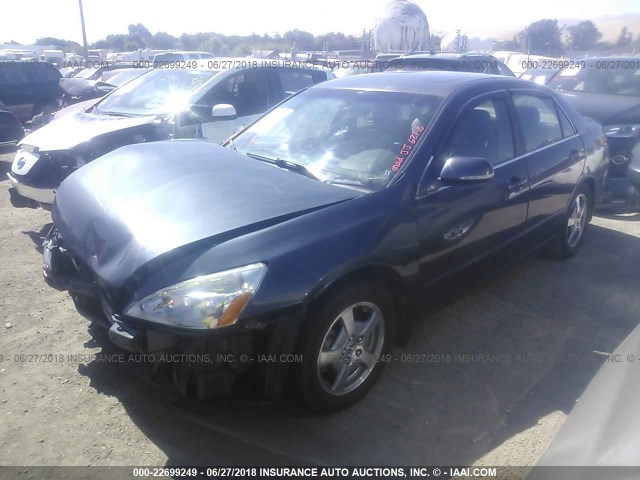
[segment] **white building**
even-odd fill
[[[377,20],[374,32],[375,49],[379,51],[392,52],[405,52],[424,51],[430,49],[430,35],[427,17],[419,6],[408,0],[391,0],[383,9]]]

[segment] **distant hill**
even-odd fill
[[[601,40],[616,42],[622,28],[626,26],[629,32],[633,33],[634,39],[640,32],[640,14],[620,14],[608,15],[591,19],[603,36]],[[558,23],[561,27],[564,25],[571,26],[580,23],[583,19],[558,19]]]

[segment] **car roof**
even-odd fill
[[[640,62],[640,56],[624,55],[626,56],[585,56],[574,59],[574,61],[580,61],[601,60],[627,61]]]
[[[445,53],[435,52],[433,53],[429,53],[411,54],[405,55],[393,60],[410,59],[437,59],[450,60],[471,59],[475,58],[492,59],[496,58],[489,54],[477,53]]]
[[[317,62],[300,61],[283,59],[268,59],[248,57],[217,57],[219,58],[201,59],[194,59],[190,61],[197,62],[197,70],[240,70],[246,68],[299,68],[324,71],[331,71]]]
[[[517,79],[513,77],[464,72],[438,71],[410,71],[390,72],[365,74],[345,77],[318,84],[312,88],[355,89],[378,91],[401,92],[420,94],[429,94],[446,97],[455,91],[466,86],[475,85],[479,83],[495,84],[495,88],[539,88],[535,84],[526,80]]]

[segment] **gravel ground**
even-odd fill
[[[638,323],[640,308],[637,286],[640,279],[640,215],[630,215],[613,218],[595,218],[581,253],[565,263],[538,257],[530,258],[419,324],[407,345],[395,348],[394,357],[401,359],[407,354],[440,353],[443,361],[393,362],[369,396],[356,407],[332,416],[314,416],[289,399],[274,406],[237,398],[203,405],[180,400],[164,377],[156,378],[148,367],[134,363],[103,363],[90,356],[99,352],[118,353],[101,331],[93,331],[75,310],[69,296],[46,287],[41,278],[40,241],[51,221],[49,213],[40,209],[16,209],[10,205],[6,175],[12,155],[0,155],[0,286],[0,334],[0,465],[141,465],[212,464],[430,465],[531,465],[545,449],[605,357],[600,352],[611,352]],[[492,357],[459,357],[463,354],[484,354]]]

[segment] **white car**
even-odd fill
[[[274,60],[248,59],[209,59],[189,62],[186,68],[159,68],[142,75],[110,93],[93,105],[61,117],[29,135],[21,142],[8,176],[13,185],[11,195],[13,206],[33,206],[34,201],[44,207],[53,203],[56,189],[65,178],[83,165],[108,152],[124,145],[176,138],[201,138],[212,142],[221,143],[239,128],[250,124],[266,111],[295,92],[333,77],[330,71]]]

